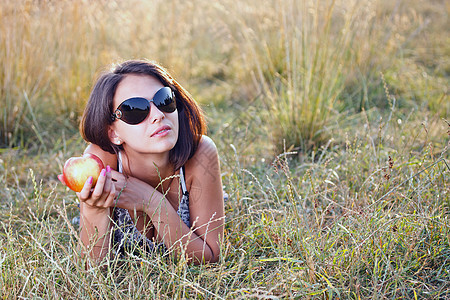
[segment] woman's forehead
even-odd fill
[[[143,97],[147,99],[152,99],[154,95],[158,90],[164,86],[156,77],[148,75],[132,74],[128,74],[122,79],[117,88],[114,97],[114,102],[120,103],[125,100],[132,97]]]

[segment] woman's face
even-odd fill
[[[116,144],[122,144],[127,153],[135,152],[144,154],[149,153],[163,153],[167,152],[173,148],[177,142],[179,129],[178,114],[177,110],[171,113],[165,113],[161,111],[151,101],[150,106],[150,112],[146,119],[140,123],[135,125],[128,124],[121,120],[115,120],[110,127],[109,132],[110,141]],[[142,97],[151,100],[157,91],[164,86],[159,80],[152,76],[144,75],[128,74],[122,79],[117,88],[113,100],[113,112],[125,100],[134,97]]]

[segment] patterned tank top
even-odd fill
[[[128,210],[120,208],[115,208],[113,214],[113,246],[117,254],[134,253],[134,254],[139,253],[143,250],[147,252],[159,251],[160,252],[165,252],[166,250],[164,243],[156,243],[149,239],[138,230],[135,222],[129,214]],[[180,170],[180,182],[182,195],[177,212],[183,222],[189,227],[191,227],[190,221],[189,204],[189,194],[186,187],[184,172],[184,165]],[[118,160],[118,171],[122,173],[123,169],[122,164],[121,154],[119,151]]]

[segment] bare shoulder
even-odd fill
[[[191,157],[196,159],[194,160],[202,159],[200,160],[207,159],[217,158],[218,154],[217,148],[213,140],[209,137],[205,135],[203,135],[200,141],[197,149],[193,157]]]
[[[203,174],[208,174],[212,175],[214,173],[216,177],[215,171],[219,169],[218,168],[219,161],[217,148],[214,142],[209,136],[203,135],[200,141],[197,149],[195,153],[191,159],[186,163],[185,168],[187,174],[195,175],[197,177]]]
[[[85,150],[84,153],[90,153],[95,155],[99,157],[102,161],[105,166],[109,165],[112,169],[117,169],[117,156],[101,149],[98,145],[93,144],[89,144]]]
[[[201,139],[197,150],[196,153],[201,153],[205,151],[213,151],[217,153],[217,148],[213,140],[209,137],[205,135],[203,135]]]

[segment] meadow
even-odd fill
[[[450,103],[448,95],[450,64],[449,1],[440,0],[355,0],[161,1],[59,1],[5,0],[0,3],[0,290],[1,299],[47,298],[64,299],[235,299],[450,299],[450,158]],[[172,261],[160,255],[113,260],[88,268],[78,252],[77,196],[57,181],[66,158],[80,155],[86,146],[78,131],[79,120],[96,75],[116,62],[130,58],[156,60],[165,66],[202,106],[208,118],[208,134],[216,143],[220,156],[223,186],[229,197],[226,203],[226,226],[220,263],[193,267],[182,260]]]

